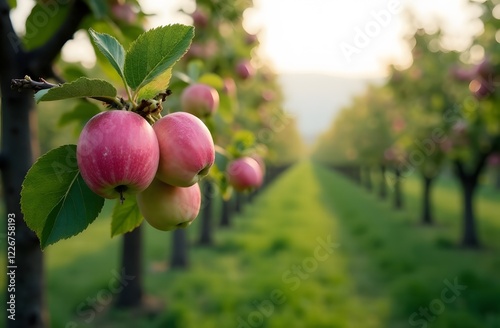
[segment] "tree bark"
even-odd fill
[[[222,203],[221,216],[220,226],[225,227],[229,227],[230,225],[230,211],[231,202],[228,200],[226,200],[222,199]]]
[[[242,207],[242,196],[240,192],[234,192],[234,209],[236,213],[241,213]],[[274,180],[274,177],[273,178]]]
[[[372,191],[373,188],[371,176],[371,172],[370,167],[366,167],[364,171],[365,171],[364,178],[365,182],[365,186],[368,191]]]
[[[16,256],[15,260],[16,286],[15,294],[16,306],[15,320],[7,319],[6,327],[38,328],[49,327],[49,321],[45,298],[44,267],[44,261],[38,238],[26,225],[19,207],[21,186],[27,172],[35,159],[39,156],[38,149],[37,122],[33,92],[18,92],[10,88],[11,80],[15,78],[21,78],[27,75],[49,78],[53,76],[51,65],[64,43],[71,38],[83,18],[88,12],[87,6],[81,1],[76,2],[72,5],[67,18],[62,24],[60,29],[53,35],[45,45],[30,52],[25,52],[22,47],[22,43],[13,29],[9,14],[10,8],[6,0],[0,0],[0,67],[1,113],[1,130],[2,136],[0,162],[6,212],[15,215],[16,239]]]
[[[394,186],[394,208],[399,210],[403,208],[403,196],[401,183],[402,183],[401,175],[401,171],[397,168],[395,168],[394,173],[395,177]]]
[[[432,225],[434,220],[433,221],[432,208],[432,201],[431,196],[432,184],[434,180],[434,177],[431,177],[423,176],[423,192],[422,223],[425,225]]]
[[[212,206],[213,202],[212,200],[214,196],[213,193],[213,182],[207,179],[203,183],[203,190],[204,188],[203,197],[203,207],[201,221],[201,232],[199,242],[200,246],[201,245],[209,246],[213,244],[212,221]]]
[[[173,231],[172,241],[171,266],[173,268],[177,268],[184,269],[189,267],[188,248],[188,244],[187,231],[184,229],[177,229]]]
[[[387,196],[387,188],[385,176],[386,169],[385,165],[380,165],[380,183],[379,196],[381,199],[385,199]]]
[[[116,307],[121,308],[129,308],[140,307],[143,302],[142,271],[142,225],[133,230],[123,235],[123,243],[121,265],[121,280],[129,282],[119,293],[117,298]]]
[[[472,170],[472,172],[466,172],[464,163],[459,160],[454,161],[456,174],[461,184],[463,200],[463,219],[462,242],[462,246],[469,248],[475,248],[480,247],[479,239],[477,234],[476,221],[474,207],[474,196],[477,186],[480,174],[485,166],[486,161],[488,154],[481,154],[478,158],[478,160],[475,166]]]
[[[480,246],[479,240],[477,234],[476,222],[473,204],[475,189],[475,184],[471,181],[463,181],[462,183],[463,193],[464,215],[462,243],[463,246],[473,248]]]

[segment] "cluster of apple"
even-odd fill
[[[111,110],[96,115],[86,124],[80,136],[77,147],[77,162],[83,179],[91,190],[102,197],[110,199],[119,198],[123,201],[128,196],[137,197],[138,206],[146,221],[156,228],[164,231],[187,226],[197,217],[201,204],[201,196],[198,181],[207,174],[215,159],[214,143],[209,130],[199,118],[186,112],[178,112],[166,115],[151,125],[140,115],[131,111],[119,110]]]
[[[102,197],[109,199],[120,198],[122,203],[129,196],[136,197],[139,208],[147,222],[157,229],[166,231],[186,227],[197,217],[201,206],[201,195],[198,183],[209,171],[215,160],[215,147],[210,131],[200,118],[210,116],[216,111],[219,104],[219,95],[215,89],[205,84],[197,83],[186,87],[180,97],[183,112],[174,112],[161,118],[151,125],[140,115],[132,111],[120,110],[113,110],[102,112],[90,119],[83,129],[77,145],[77,160],[82,178],[91,190]],[[236,191],[244,191],[256,188],[262,184],[264,172],[264,163],[259,158],[244,157],[233,160],[227,167],[227,179]]]

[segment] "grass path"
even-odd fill
[[[491,248],[481,252],[460,250],[440,241],[453,239],[449,232],[457,228],[457,222],[444,218],[438,227],[424,228],[415,224],[416,218],[413,208],[418,200],[418,184],[409,180],[407,190],[408,211],[395,212],[385,203],[338,175],[310,162],[303,162],[291,168],[265,190],[235,219],[230,229],[216,229],[216,246],[209,248],[192,247],[190,254],[191,268],[187,270],[165,270],[170,248],[170,234],[145,227],[145,263],[144,282],[147,293],[166,301],[164,314],[150,318],[138,317],[133,312],[103,312],[103,302],[110,302],[109,284],[114,281],[119,263],[120,238],[109,239],[109,218],[100,219],[81,235],[47,249],[48,300],[50,305],[53,327],[195,327],[199,328],[252,327],[387,328],[424,327],[409,319],[413,313],[439,299],[446,282],[456,279],[468,288],[431,320],[424,321],[429,327],[488,328],[500,327],[500,293],[498,244],[491,242]],[[492,218],[500,211],[500,206],[485,196],[485,216],[491,231],[489,236],[499,235]],[[436,197],[442,200],[451,197],[446,187],[437,188]],[[192,241],[196,240],[200,221],[187,230]],[[439,217],[448,217],[452,209],[439,203]]]

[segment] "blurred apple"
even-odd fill
[[[198,117],[202,118],[213,115],[217,109],[219,105],[219,94],[215,89],[208,85],[200,83],[196,83],[188,86],[183,91],[180,97],[181,106],[183,111],[190,113]]]
[[[233,161],[228,165],[227,170],[228,180],[230,185],[237,191],[242,191],[251,190],[257,188],[262,184],[263,180],[263,174],[259,165],[253,158],[247,157],[243,157]]]
[[[236,68],[236,72],[240,78],[244,80],[249,78],[253,76],[255,74],[255,70],[251,64],[248,60],[242,60],[237,63]]]

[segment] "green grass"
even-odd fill
[[[500,256],[499,193],[490,188],[479,191],[477,204],[483,249],[474,251],[457,248],[460,234],[460,200],[457,186],[443,178],[436,186],[434,197],[436,213],[436,227],[425,227],[418,224],[420,197],[420,182],[412,176],[404,181],[406,209],[394,212],[389,201],[381,202],[375,194],[371,194],[339,175],[309,162],[302,162],[286,172],[263,192],[235,218],[231,229],[216,229],[215,246],[208,248],[194,247],[199,228],[197,221],[187,230],[192,244],[190,254],[190,270],[169,270],[167,264],[171,245],[170,234],[154,230],[145,225],[145,248],[144,281],[147,294],[163,300],[164,312],[155,316],[140,316],[133,312],[112,311],[90,308],[93,299],[109,300],[109,284],[116,282],[115,274],[119,267],[120,238],[109,239],[109,220],[105,215],[82,234],[47,248],[47,285],[52,327],[248,327],[237,320],[247,322],[250,327],[371,327],[377,328],[424,327],[409,321],[410,316],[422,307],[438,304],[446,285],[445,280],[467,286],[455,300],[446,303],[440,314],[433,317],[428,327],[500,327]],[[320,248],[319,238],[336,244],[329,254]]]

